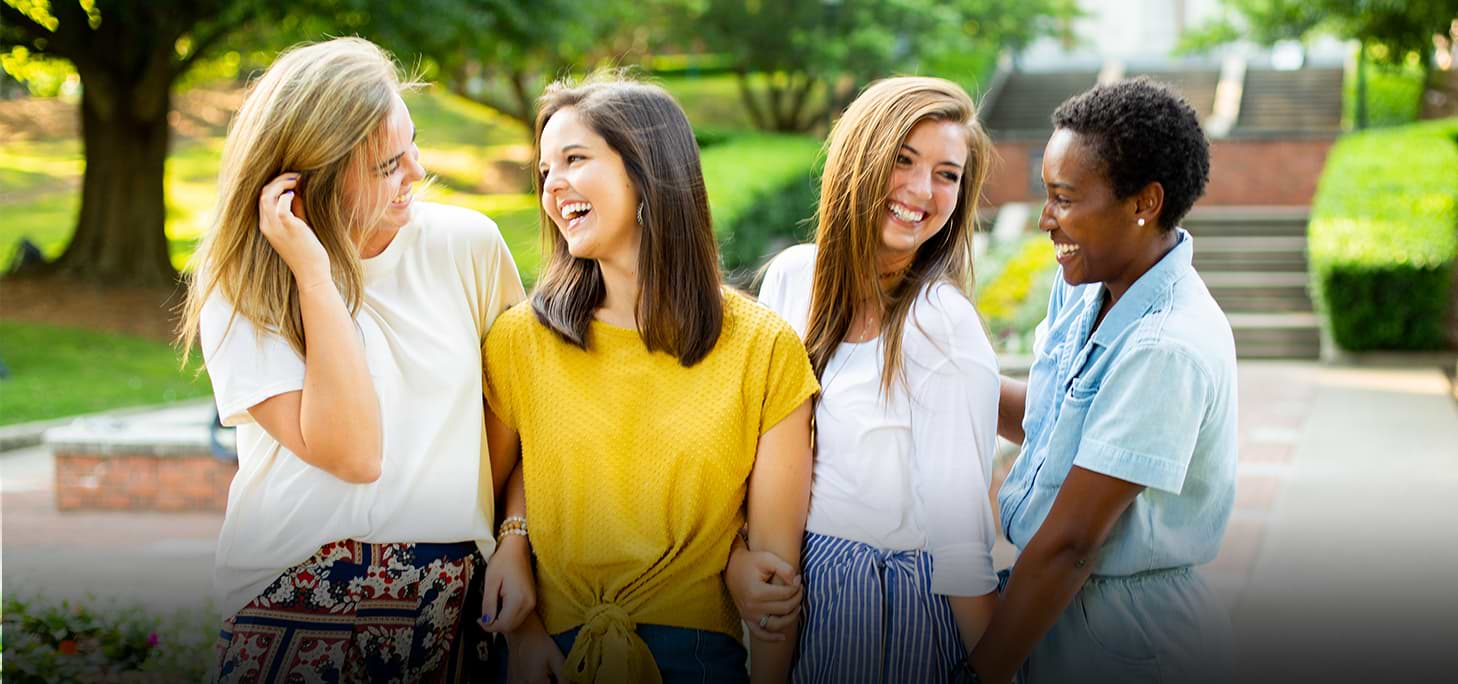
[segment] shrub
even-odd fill
[[[1425,86],[1423,71],[1418,53],[1412,53],[1401,64],[1389,64],[1369,58],[1365,66],[1367,124],[1369,128],[1388,127],[1409,124],[1417,120],[1421,110],[1421,100]],[[1355,70],[1347,75],[1344,82],[1343,113],[1344,124],[1349,128],[1355,127],[1357,102]]]
[[[3,604],[4,678],[11,681],[90,681],[105,682],[202,681],[210,664],[218,620],[208,611],[180,612],[167,618],[130,607],[114,606],[99,608],[66,599],[58,603],[35,599],[19,600],[8,596]]]
[[[1346,350],[1429,350],[1444,347],[1455,257],[1458,253],[1458,124],[1457,118],[1349,135],[1332,147],[1315,196],[1308,232],[1314,295],[1334,341]]]
[[[1031,337],[1035,328],[1045,315],[1057,265],[1050,240],[1042,232],[1030,234],[1011,244],[994,249],[989,259],[990,267],[979,271],[976,295],[976,307],[986,324],[995,350],[1006,353],[1026,353],[1031,347]]]
[[[745,285],[754,271],[766,257],[795,242],[808,239],[812,230],[806,223],[815,211],[819,184],[818,163],[820,143],[812,137],[792,135],[745,134],[731,138],[704,151],[702,156],[708,193],[720,245],[723,264],[730,281],[737,285]]]
[[[786,181],[780,186],[757,193],[745,208],[731,218],[720,237],[721,257],[728,281],[742,287],[750,286],[758,269],[771,257],[791,245],[813,240],[815,212],[818,204],[820,179],[814,169],[806,168],[804,172]]]

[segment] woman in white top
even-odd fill
[[[232,483],[217,551],[215,579],[225,617],[216,676],[223,681],[341,680],[442,681],[463,677],[464,636],[480,632],[461,621],[473,575],[493,550],[493,500],[506,475],[481,467],[485,454],[481,346],[495,316],[524,296],[515,265],[494,223],[477,212],[414,201],[414,188],[424,177],[395,62],[375,45],[361,39],[336,39],[283,53],[250,91],[232,125],[223,153],[218,218],[196,252],[181,337],[187,348],[199,340],[224,425],[238,425],[239,470]]]
[[[815,411],[816,459],[803,562],[802,630],[793,679],[808,682],[947,681],[990,621],[997,581],[990,556],[995,534],[987,491],[996,435],[998,378],[994,354],[966,291],[970,285],[975,212],[991,149],[968,94],[951,82],[929,78],[894,78],[874,83],[853,103],[834,128],[827,152],[815,244],[791,247],[771,262],[759,297],[802,334],[823,389]],[[773,625],[773,615],[756,625]]]

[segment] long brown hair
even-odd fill
[[[178,340],[187,355],[196,340],[203,306],[215,289],[225,296],[235,311],[260,329],[278,332],[301,356],[305,349],[304,329],[296,282],[287,265],[259,231],[259,196],[264,186],[285,171],[299,172],[302,178],[297,190],[306,220],[328,254],[333,278],[352,314],[357,313],[364,296],[364,268],[357,249],[387,207],[374,195],[348,196],[345,187],[370,188],[377,175],[372,161],[383,158],[385,123],[399,92],[418,84],[401,82],[395,61],[378,46],[360,38],[341,38],[289,49],[280,55],[251,89],[230,126],[222,156],[217,217],[191,259],[193,275],[184,305]]]
[[[597,75],[580,86],[565,80],[550,85],[540,99],[534,131],[533,169],[541,165],[541,136],[550,117],[569,107],[620,156],[641,204],[641,237],[637,268],[641,292],[635,307],[637,327],[648,349],[673,354],[685,368],[696,364],[710,352],[719,338],[724,315],[717,251],[697,143],[683,110],[663,88],[610,75]],[[605,287],[598,262],[571,256],[566,241],[543,209],[539,207],[543,252],[550,255],[530,301],[538,319],[567,342],[587,350],[589,324],[605,296]],[[545,179],[538,172],[534,187],[540,197]]]
[[[882,312],[879,332],[884,352],[882,391],[886,396],[902,369],[901,336],[913,301],[928,283],[949,282],[968,294],[972,286],[972,237],[977,221],[977,207],[992,151],[991,143],[978,120],[974,103],[960,86],[942,79],[922,77],[897,77],[874,82],[850,106],[835,126],[827,147],[815,240],[817,248],[810,310],[805,341],[816,377],[822,377],[830,358],[847,335],[859,310],[874,305]],[[901,146],[916,124],[926,120],[958,122],[965,130],[969,154],[960,182],[957,207],[944,227],[919,248],[903,278],[888,289],[881,287],[876,257],[882,245],[882,226],[891,174]]]

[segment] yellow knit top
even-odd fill
[[[555,634],[583,625],[564,669],[572,681],[654,681],[659,673],[646,646],[633,631],[638,623],[711,630],[740,637],[739,617],[721,577],[737,530],[743,525],[747,484],[761,436],[819,390],[805,350],[794,330],[773,312],[737,294],[725,293],[723,330],[715,347],[702,361],[687,369],[668,353],[648,351],[637,331],[592,321],[586,351],[570,345],[539,322],[527,301],[500,315],[486,339],[487,399],[495,414],[520,433],[530,539],[537,562],[538,609],[548,631]]]

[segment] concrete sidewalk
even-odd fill
[[[1243,444],[1241,502],[1225,550],[1227,554],[1250,548],[1250,565],[1232,597],[1242,681],[1449,680],[1458,673],[1458,450],[1458,408],[1445,375],[1438,369],[1351,368],[1245,362],[1241,363],[1243,438],[1292,438],[1289,458],[1272,458],[1272,451]],[[1262,424],[1290,420],[1302,397],[1309,397],[1305,419],[1291,427]],[[1263,512],[1252,501],[1259,492],[1268,492],[1272,505]]]

